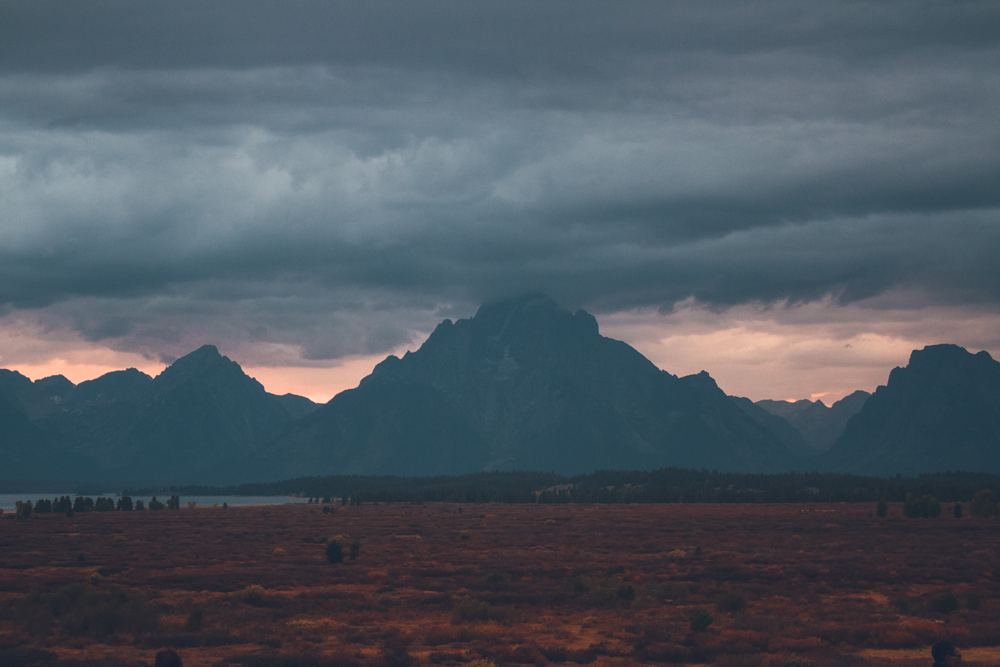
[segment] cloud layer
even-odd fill
[[[0,1],[0,305],[4,326],[28,318],[47,331],[65,330],[110,348],[166,361],[203,342],[216,342],[249,365],[322,365],[353,356],[383,354],[422,337],[442,316],[468,316],[481,301],[527,290],[544,290],[563,302],[600,313],[674,312],[676,304],[695,302],[717,312],[750,305],[829,303],[827,311],[894,295],[893,312],[948,308],[1000,312],[1000,123],[1000,41],[997,3],[605,2],[324,2],[198,1],[65,3]]]

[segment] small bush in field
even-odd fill
[[[471,531],[467,530],[463,530],[458,533],[461,540],[468,540],[472,537]]]
[[[469,622],[504,621],[507,615],[500,609],[487,602],[469,598],[465,598],[455,608],[452,615],[452,623],[457,624]]]
[[[786,662],[785,662],[783,667],[813,667],[813,663],[803,658],[799,657],[792,657]]]
[[[385,667],[409,667],[413,664],[414,660],[407,648],[402,642],[397,639],[388,640],[383,646],[380,655],[382,663]]]
[[[948,614],[959,609],[959,603],[957,598],[952,592],[948,591],[934,597],[929,604],[930,609],[936,613],[943,614]]]
[[[325,554],[328,561],[330,564],[342,563],[344,558],[343,549],[340,543],[340,541],[335,538],[328,541],[326,547]]]
[[[247,604],[256,605],[262,602],[266,595],[266,591],[261,585],[249,585],[241,593],[240,598]]]
[[[15,514],[17,521],[29,519],[32,513],[33,506],[30,501],[16,501],[16,514]]]
[[[973,500],[970,504],[970,512],[973,517],[982,518],[989,518],[996,517],[1000,511],[1000,504],[998,501],[996,493],[989,489],[983,489],[976,493]]]
[[[287,555],[287,553],[285,549],[279,547],[273,550],[272,555],[275,558],[279,558],[283,557]]]
[[[715,620],[713,616],[706,608],[698,607],[691,611],[689,615],[690,628],[692,632],[703,632],[707,630]]]
[[[495,571],[488,574],[485,580],[487,584],[501,584],[507,581],[507,576],[501,572]]]
[[[886,499],[882,497],[878,499],[876,510],[876,515],[881,518],[886,517],[888,512],[888,507]]]
[[[159,625],[158,613],[144,599],[122,589],[110,588],[93,589],[78,585],[47,592],[32,592],[21,603],[24,617],[30,619],[28,630],[31,634],[49,634],[56,628],[65,635],[83,636],[99,640],[120,634],[140,635],[156,631]]]
[[[725,613],[738,613],[746,610],[747,602],[745,596],[737,592],[729,592],[722,597],[716,605],[718,610]]]
[[[963,517],[963,510],[961,502],[954,504],[953,510],[953,514],[954,518],[959,519]]]
[[[894,605],[901,614],[908,615],[914,615],[917,606],[914,600],[908,596],[902,595],[893,600]]]
[[[204,614],[202,609],[198,608],[193,608],[189,614],[184,628],[189,632],[200,632],[203,626]]]

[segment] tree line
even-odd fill
[[[15,505],[16,519],[27,519],[33,514],[39,514],[60,513],[70,517],[77,513],[95,512],[161,510],[167,509],[176,510],[180,508],[180,499],[178,495],[172,495],[165,503],[158,501],[155,494],[145,506],[142,500],[133,501],[130,495],[122,494],[117,501],[110,497],[98,497],[96,500],[90,497],[78,496],[73,500],[68,496],[62,496],[52,500],[44,499],[38,499],[34,504],[30,501],[16,501]]]
[[[129,495],[169,492],[190,495],[220,495],[297,496],[338,501],[343,504],[448,502],[471,503],[786,503],[876,502],[880,497],[893,502],[905,502],[908,493],[917,499],[931,495],[940,502],[968,502],[981,490],[1000,491],[1000,476],[983,473],[950,472],[886,478],[818,472],[769,474],[750,474],[676,468],[671,467],[653,471],[599,471],[592,474],[573,476],[534,472],[487,472],[453,476],[415,477],[350,475],[300,478],[276,482],[245,484],[223,487],[194,485],[125,490]]]

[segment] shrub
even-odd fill
[[[948,614],[959,609],[959,603],[957,598],[952,592],[948,591],[936,596],[932,598],[929,604],[930,609],[936,613],[943,614]]]
[[[939,501],[935,496],[929,495],[921,496],[920,502],[921,516],[928,518],[935,518],[941,515],[941,509]]]
[[[283,557],[287,555],[287,553],[285,549],[279,547],[274,549],[272,553],[272,557],[278,558]]]
[[[988,489],[983,489],[976,493],[973,500],[970,504],[970,512],[972,516],[979,518],[990,518],[998,516],[998,502],[996,493]]]
[[[501,572],[495,571],[488,574],[485,580],[487,584],[500,584],[506,582],[507,576]]]
[[[195,607],[197,608],[192,609],[188,616],[185,626],[186,631],[191,632],[200,632],[203,626],[204,614],[202,609]]]
[[[713,615],[706,609],[702,607],[698,607],[691,611],[689,615],[690,628],[692,632],[703,632],[707,630],[714,621]]]
[[[338,563],[342,563],[344,556],[342,547],[339,540],[334,538],[327,541],[325,553],[328,562],[332,564]]]
[[[886,499],[883,496],[878,499],[876,510],[876,515],[881,518],[886,517],[888,512],[888,507]]]
[[[240,593],[240,597],[245,604],[255,605],[260,604],[266,596],[266,591],[261,585],[249,585]]]
[[[149,502],[147,506],[149,510],[157,511],[166,509],[165,505],[157,499],[154,495]]]
[[[469,540],[471,537],[471,532],[468,530],[463,530],[458,533],[461,540]]]
[[[16,507],[15,514],[17,520],[25,520],[31,517],[33,507],[31,501],[16,501],[15,506]]]
[[[635,589],[630,583],[621,583],[617,589],[617,597],[622,600],[632,601],[635,597]]]
[[[81,584],[57,590],[49,593],[35,592],[29,595],[23,603],[23,617],[28,620],[28,630],[36,634],[49,634],[56,626],[65,634],[101,639],[121,633],[139,635],[155,631],[159,624],[157,612],[142,598],[130,595],[120,589],[89,589]]]
[[[953,514],[954,518],[959,519],[963,517],[963,510],[961,502],[954,504],[953,510]]]
[[[458,624],[467,622],[504,621],[507,615],[500,609],[487,602],[465,597],[453,610],[452,619],[452,624]]]
[[[915,498],[912,493],[907,493],[905,499],[903,511],[905,516],[909,518],[935,518],[939,516],[941,512],[940,503],[936,497],[929,495],[925,495],[918,499]]]
[[[191,500],[193,501],[187,501],[186,505],[188,509],[196,509],[196,501]]]
[[[719,611],[732,614],[741,612],[746,609],[747,603],[745,596],[736,592],[729,592],[720,599],[716,606]]]

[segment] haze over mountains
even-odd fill
[[[301,396],[274,396],[211,345],[179,359],[154,379],[134,369],[115,372],[76,386],[60,376],[31,381],[15,372],[0,370],[0,480],[51,480],[178,483],[189,482],[223,483],[333,474],[449,475],[484,470],[541,470],[572,474],[604,469],[654,469],[670,466],[753,472],[815,469],[881,475],[956,470],[1000,472],[1000,365],[984,351],[974,355],[957,346],[937,345],[914,352],[906,369],[897,368],[872,396],[859,391],[828,407],[819,402],[752,401],[726,395],[706,372],[680,378],[656,367],[627,344],[601,336],[595,319],[585,311],[569,312],[540,294],[483,305],[474,318],[442,322],[418,351],[384,360],[358,385],[319,407]]]

